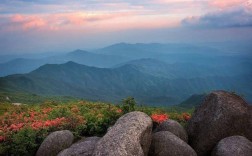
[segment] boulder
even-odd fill
[[[232,136],[223,139],[219,142],[215,148],[212,153],[212,156],[252,156],[252,142],[246,138],[242,136]]]
[[[74,139],[74,138],[73,134],[69,131],[67,130],[63,130],[61,131],[56,131],[47,136],[45,140],[43,141],[38,150],[36,154],[36,156],[54,156],[58,154],[58,153],[64,149],[68,148],[72,143]]]
[[[220,140],[229,136],[238,135],[244,135],[244,136],[248,135],[249,123],[250,118],[249,111],[249,107],[247,103],[239,96],[234,94],[223,91],[215,91],[208,95],[204,101],[202,105],[199,106],[195,111],[192,117],[189,121],[187,128],[187,131],[189,139],[189,143],[194,149],[197,153],[200,156],[210,155],[212,150],[215,146]]]
[[[151,148],[150,146],[149,156],[197,156],[196,152],[185,142],[178,137],[172,133],[168,131],[161,131],[153,134],[152,139]]]
[[[99,140],[101,138],[97,137],[89,137],[79,141],[68,148],[62,151],[57,155],[60,156],[92,156],[93,152],[94,149],[96,144]]]
[[[167,120],[161,123],[154,131],[155,132],[164,131],[168,131],[174,134],[181,139],[186,142],[188,141],[188,137],[187,133],[181,124],[174,120],[168,119],[170,120]]]
[[[151,118],[143,112],[139,112],[135,111],[136,112],[131,112],[126,114],[119,118],[113,127],[106,133],[104,137],[100,139],[96,145],[93,155],[94,156],[105,156],[103,155],[110,156],[141,156],[148,155],[149,147],[151,142],[152,122]]]
[[[249,121],[248,125],[249,123],[248,127],[250,128],[247,129],[246,136],[251,142],[252,140],[252,131],[251,133],[252,129],[252,105],[249,105],[249,115],[250,113]]]

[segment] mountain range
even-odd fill
[[[248,101],[252,103],[252,84],[250,83],[252,79],[252,70],[251,55],[245,55],[224,53],[214,48],[193,46],[184,44],[129,44],[122,43],[89,52],[81,50],[77,50],[69,53],[46,57],[41,59],[19,58],[0,65],[1,75],[6,77],[0,77],[0,91],[29,92],[44,95],[66,95],[84,98],[90,100],[96,100],[111,102],[118,102],[123,98],[130,96],[135,97],[139,103],[154,105],[166,105],[177,104],[194,94],[200,94],[207,93],[213,90],[218,90],[223,89],[236,92],[245,96]]]
[[[156,43],[148,44],[134,44],[120,43],[116,44],[89,52],[82,50],[76,50],[72,52],[60,54],[50,55],[46,53],[44,57],[40,56],[43,54],[33,56],[25,55],[24,54],[24,58],[20,57],[19,58],[13,57],[15,59],[9,60],[11,56],[5,57],[3,55],[0,65],[0,76],[5,76],[13,74],[19,74],[28,73],[34,70],[43,65],[48,64],[61,64],[70,61],[89,66],[104,68],[108,68],[134,60],[145,58],[151,58],[159,60],[169,64],[180,63],[188,63],[195,64],[203,66],[210,66],[218,68],[220,67],[229,68],[233,68],[242,67],[242,70],[240,68],[236,71],[250,70],[252,69],[243,69],[244,63],[248,63],[250,68],[252,65],[250,59],[252,59],[252,55],[250,54],[244,56],[239,54],[230,55],[230,53],[224,52],[219,49],[205,46],[197,46],[185,44],[160,44]]]

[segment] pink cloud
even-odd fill
[[[46,24],[46,20],[45,22],[44,19],[38,18],[34,18],[26,22],[22,25],[23,29],[28,30],[26,29],[41,28],[45,26],[46,26],[47,22]]]
[[[68,13],[56,14],[52,15],[52,18],[55,20],[61,20],[65,21],[65,24],[74,25],[80,25],[89,23],[98,22],[106,20],[110,20],[113,19],[126,17],[131,15],[133,13],[115,13],[97,12],[76,12],[74,13]]]
[[[11,19],[12,22],[21,22],[25,20],[24,16],[20,15],[21,14],[17,14],[11,17]]]
[[[118,18],[117,20],[111,21],[105,21],[101,24],[103,25],[95,25],[95,28],[99,30],[114,31],[126,30],[133,29],[148,29],[167,28],[178,27],[180,23],[180,19],[175,18],[170,16],[159,16],[161,15],[147,16],[136,15],[134,16],[130,16],[126,18]]]
[[[95,31],[96,28],[100,30],[106,29],[107,30],[132,29],[146,28],[147,29],[162,28],[175,27],[179,25],[181,18],[182,20],[185,16],[201,14],[202,10],[201,8],[202,4],[200,0],[151,0],[137,3],[129,3],[121,1],[120,2],[106,3],[99,4],[94,3],[94,8],[97,7],[97,9],[88,9],[85,11],[79,11],[83,9],[76,8],[71,8],[61,6],[62,12],[58,13],[46,13],[26,14],[10,15],[8,26],[5,25],[4,29],[11,30],[9,31],[17,30],[21,30],[32,31],[36,30],[43,31],[57,31],[66,30],[70,31],[75,30],[86,30],[91,29]],[[56,9],[55,11],[59,10],[58,5],[55,9],[53,5],[50,5],[50,10]],[[208,4],[205,0],[203,4]],[[70,9],[73,12],[69,12]],[[1,27],[1,21],[0,24]]]
[[[66,13],[44,14],[23,14],[7,15],[3,18],[7,19],[5,23],[0,23],[0,27],[2,24],[2,30],[9,31],[28,31],[32,30],[41,31],[53,31],[70,30],[68,31],[77,30],[84,30],[88,31],[92,30],[99,31],[105,31],[126,29],[151,28],[172,27],[177,26],[179,22],[177,18],[172,16],[160,15],[143,15],[138,12],[106,12],[98,11],[96,12],[76,12]]]
[[[210,0],[209,3],[210,5],[216,7],[224,9],[224,8],[233,7],[239,5],[243,5],[247,2],[249,1],[247,0]]]
[[[25,14],[5,15],[1,15],[1,23],[0,21],[1,30],[8,31],[21,31],[26,30],[24,31],[33,30],[58,30],[67,28],[72,27],[82,27],[88,25],[92,23],[98,23],[102,21],[111,19],[124,17],[129,15],[129,13],[120,13],[114,14],[110,13],[94,12],[75,12],[71,13],[67,13],[45,14]]]
[[[41,17],[40,16],[32,15],[25,15],[18,14],[10,16],[8,24],[8,27],[9,31],[20,30],[38,29],[45,27],[47,25],[47,21]]]

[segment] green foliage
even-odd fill
[[[10,151],[7,151],[15,155],[33,155],[37,152],[36,151],[40,144],[41,143],[36,141],[38,140],[40,141],[42,140],[38,138],[38,133],[32,129],[30,128],[24,128],[13,135],[11,139],[12,141],[10,147]],[[41,138],[41,135],[40,136]]]
[[[8,151],[8,150],[10,147],[10,143],[8,142],[3,142],[1,143],[0,144],[0,155],[7,155]]]
[[[129,97],[127,98],[122,100],[122,110],[124,114],[128,113],[129,112],[135,111],[136,103],[135,99],[133,97]]]
[[[97,109],[92,108],[80,109],[84,112],[85,112],[84,117],[87,121],[86,126],[86,128],[84,132],[83,131],[84,135],[90,136],[94,135],[101,136],[106,133],[108,127],[114,124],[116,121],[122,114],[117,112],[119,109],[119,108],[109,104],[105,104],[101,105],[95,105],[92,107],[99,108]],[[99,109],[99,111],[97,110]]]
[[[41,105],[44,107],[49,107],[53,105],[56,106],[59,104],[55,101],[44,101]]]
[[[52,111],[49,115],[49,119],[52,119],[64,117],[71,117],[71,112],[68,108],[64,107],[59,107],[57,110],[57,108]]]
[[[4,114],[4,113],[8,111],[6,110],[9,110],[12,105],[8,103],[0,103],[0,115]]]

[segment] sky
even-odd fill
[[[63,52],[72,51],[76,49],[90,49],[103,47],[112,44],[121,42],[134,43],[174,43],[172,42],[181,43],[215,42],[234,41],[252,41],[252,0],[0,0],[0,54],[36,53],[47,52]]]

